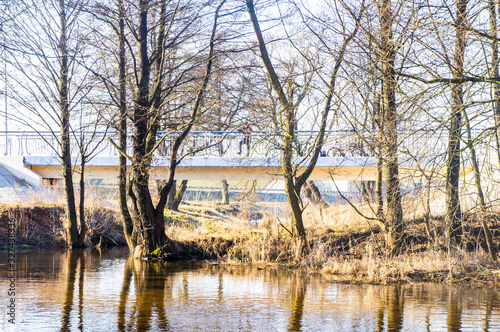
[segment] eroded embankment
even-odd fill
[[[0,248],[6,248],[8,241],[9,233],[8,235],[9,220],[14,220],[15,228],[15,243],[17,247],[24,248],[64,248],[66,243],[63,224],[65,221],[65,215],[63,207],[53,206],[35,206],[31,207],[21,206],[5,206],[0,209]],[[99,244],[102,241],[109,245],[126,245],[121,226],[119,223],[118,214],[112,210],[103,208],[86,212],[87,225],[89,230],[87,237],[87,245],[91,246]]]

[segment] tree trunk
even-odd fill
[[[66,239],[68,247],[77,247],[81,246],[79,236],[75,197],[73,183],[71,155],[70,134],[70,115],[68,95],[68,63],[66,10],[65,1],[61,0],[59,1],[61,32],[59,46],[60,75],[59,80],[59,99],[61,115],[61,158],[62,164],[66,206],[67,223],[65,224],[66,234]]]
[[[383,162],[382,157],[378,156],[377,159],[377,177],[375,193],[376,199],[376,214],[377,218],[379,221],[379,223],[383,223],[385,220],[384,211],[383,188]]]
[[[221,199],[222,204],[228,205],[229,203],[229,192],[228,188],[229,188],[228,184],[226,180],[222,180],[221,183],[221,189],[222,201]]]
[[[172,209],[174,211],[178,211],[179,206],[182,201],[183,196],[187,188],[187,186],[188,180],[183,180],[178,190],[177,191],[173,200]]]
[[[139,228],[140,236],[143,242],[138,249],[143,257],[153,253],[161,258],[164,248],[170,241],[165,233],[164,210],[167,203],[169,193],[173,185],[177,163],[177,155],[180,147],[192,128],[198,115],[209,80],[213,61],[218,17],[219,12],[226,0],[223,0],[216,10],[210,38],[209,54],[205,74],[193,105],[189,121],[174,142],[170,155],[169,178],[161,190],[158,204],[154,205],[149,191],[150,167],[151,159],[156,148],[156,134],[158,130],[161,88],[163,71],[162,69],[165,50],[166,18],[166,0],[160,1],[161,10],[155,53],[153,57],[156,61],[153,83],[150,79],[151,73],[151,63],[148,50],[148,11],[150,7],[150,0],[139,0],[139,20],[136,39],[139,51],[137,58],[138,67],[137,84],[135,95],[133,116],[135,133],[133,142],[132,181],[134,190],[129,190],[133,202],[135,225]]]
[[[396,74],[394,69],[395,57],[396,56],[392,28],[393,17],[391,0],[382,0],[381,6],[379,6],[379,13],[381,25],[381,37],[380,46],[382,73],[382,97],[385,134],[384,147],[386,194],[387,208],[385,219],[386,234],[385,232],[386,245],[388,252],[393,253],[399,248],[403,229],[403,214],[400,189],[398,160],[397,156],[398,150],[397,120],[396,99],[395,95],[396,89]]]
[[[377,157],[377,174],[375,191],[376,203],[376,214],[379,224],[384,232],[385,234],[385,229],[384,225],[385,221],[384,211],[383,188],[383,161],[384,121],[384,117],[382,109],[381,100],[381,94],[378,94],[376,98],[375,107],[374,111],[375,115],[377,132],[377,137],[376,141],[377,143],[375,149]]]
[[[446,205],[445,228],[445,239],[448,252],[451,248],[452,240],[460,228],[461,220],[461,212],[459,194],[460,157],[461,155],[460,146],[463,108],[463,83],[451,83],[452,91],[448,146],[448,154],[446,176]],[[455,47],[453,61],[453,65],[451,69],[453,78],[460,79],[463,75],[463,67],[465,48],[465,42],[467,26],[466,17],[467,0],[457,0],[456,28]]]
[[[260,55],[267,72],[272,87],[278,98],[285,119],[283,141],[282,167],[285,184],[285,189],[291,211],[291,221],[293,230],[293,234],[296,239],[297,249],[295,256],[297,260],[306,253],[307,249],[306,235],[303,223],[302,215],[303,205],[300,196],[301,189],[311,174],[315,166],[322,149],[327,122],[335,87],[336,76],[341,65],[348,44],[357,32],[359,25],[357,24],[352,34],[345,37],[334,66],[330,79],[324,110],[321,115],[321,123],[309,163],[303,172],[297,176],[292,163],[293,155],[293,143],[295,139],[296,120],[295,111],[296,105],[287,97],[269,56],[266,45],[263,38],[261,29],[256,14],[253,0],[246,0],[246,5],[255,33],[260,51]],[[360,13],[364,11],[364,6]]]
[[[363,198],[365,202],[370,203],[375,201],[375,181],[361,181],[361,186]]]
[[[328,205],[324,200],[322,197],[321,193],[313,181],[306,181],[303,187],[302,191],[304,195],[312,204],[321,208],[325,208],[329,206]]]
[[[167,202],[167,208],[171,210],[173,210],[177,188],[177,182],[178,181],[174,180],[173,184],[169,192]],[[166,185],[164,184],[166,183],[162,183],[162,186]],[[161,190],[159,190],[159,194],[161,194]],[[164,182],[163,180],[162,182]]]
[[[80,228],[78,236],[78,247],[85,247],[84,239],[85,241],[86,232],[85,209],[85,185],[84,181],[85,177],[85,156],[82,150],[81,157],[81,163],[80,184],[80,188],[79,211],[79,218]]]
[[[130,250],[133,250],[137,244],[137,240],[132,218],[129,211],[127,203],[127,159],[125,155],[127,151],[127,116],[126,93],[126,71],[125,67],[126,63],[125,50],[125,21],[124,23],[125,13],[123,0],[118,0],[119,24],[119,83],[119,147],[121,151],[119,158],[119,203],[123,228],[125,237]]]
[[[492,234],[486,222],[487,215],[487,211],[485,199],[481,184],[481,177],[478,163],[475,150],[472,139],[470,124],[465,108],[463,110],[463,114],[465,121],[467,133],[467,144],[470,152],[477,193],[479,199],[480,209],[481,212],[479,216],[484,231],[488,249],[490,256],[494,262],[497,260],[497,254],[495,246],[493,240]]]
[[[488,0],[489,15],[490,23],[490,34],[493,38],[491,40],[491,62],[490,77],[499,78],[499,69],[498,46],[498,28],[496,10],[496,6],[500,6],[500,2],[493,0]],[[493,85],[493,114],[495,122],[495,137],[497,153],[498,162],[500,167],[500,134],[499,136],[500,128],[500,84],[495,82]]]
[[[149,92],[151,65],[148,54],[148,24],[147,26],[149,1],[145,0],[141,0],[139,7],[139,21],[137,38],[138,40],[139,54],[138,58],[139,64],[139,81],[137,86],[136,95],[134,106],[134,119],[135,133],[133,147],[133,181],[135,192],[134,205],[137,209],[135,214],[137,218],[137,224],[139,224],[144,247],[142,249],[144,255],[152,252],[166,244],[168,239],[165,233],[163,211],[158,217],[152,201],[149,189],[149,169],[151,156],[146,151],[147,138],[149,130],[148,121],[150,115]]]

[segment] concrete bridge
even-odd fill
[[[271,132],[212,132],[192,132],[186,140],[180,150],[181,160],[176,171],[176,179],[224,180],[281,179],[281,133]],[[18,179],[36,187],[46,184],[55,184],[62,176],[62,170],[59,154],[58,133],[25,131],[0,132],[0,165]],[[375,180],[376,172],[376,159],[373,152],[369,147],[373,136],[368,132],[356,133],[352,131],[327,131],[322,153],[310,178],[312,180],[362,180]],[[73,135],[71,143],[76,180],[80,171],[79,151],[84,146],[92,155],[91,159],[87,161],[85,171],[87,179],[103,179],[116,180],[118,175],[118,152],[110,142],[110,138],[118,142],[115,132],[84,133],[80,132]],[[403,136],[400,161],[402,173],[415,171],[418,161],[424,162],[431,152],[434,165],[443,165],[447,132],[429,134],[419,134]],[[158,138],[160,143],[152,163],[151,179],[165,179],[168,175],[168,154],[175,138],[175,134],[161,132]],[[294,146],[296,157],[295,164],[299,170],[307,164],[317,131],[299,131]],[[130,145],[133,138],[131,134],[129,140]],[[131,156],[131,146],[128,151]]]

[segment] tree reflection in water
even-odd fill
[[[432,284],[418,284],[402,286],[349,285],[327,283],[319,277],[275,269],[260,269],[249,267],[203,267],[169,263],[145,262],[131,258],[124,260],[122,255],[103,252],[102,257],[93,250],[72,250],[48,254],[23,255],[19,260],[19,289],[26,289],[26,303],[34,303],[30,310],[18,309],[24,314],[25,330],[37,330],[36,326],[50,326],[50,330],[85,330],[104,323],[108,331],[187,330],[193,329],[210,330],[266,330],[269,326],[274,330],[300,331],[311,330],[351,331],[355,330],[396,331],[411,329],[423,331],[468,329],[486,331],[499,331],[500,309],[499,292],[495,290],[478,290]]]
[[[451,288],[448,293],[448,297],[446,302],[447,320],[446,320],[448,331],[461,331],[462,309],[462,302],[461,300],[463,297],[461,293],[454,292]]]
[[[130,286],[133,274],[133,257],[129,256],[125,264],[124,273],[124,278],[120,295],[118,309],[118,315],[117,326],[119,331],[131,330],[130,324],[126,324],[126,311],[128,296],[129,296]]]
[[[290,283],[291,287],[290,293],[291,313],[289,322],[288,331],[300,331],[302,326],[302,318],[303,314],[304,302],[306,290],[306,284],[305,280],[298,275],[294,273],[291,278],[292,279]]]
[[[376,318],[377,332],[385,331],[384,317],[387,316],[387,331],[400,331],[403,325],[404,300],[403,289],[398,286],[386,286],[381,288],[379,296]]]
[[[160,262],[156,263],[146,262],[135,259],[130,255],[125,265],[124,278],[118,308],[118,331],[125,331],[131,330],[142,331],[156,330],[165,331],[170,329],[165,309],[165,286],[168,276],[166,269],[167,265]],[[135,292],[135,302],[132,306],[129,314],[127,317],[127,304],[129,301],[130,286],[133,277]]]
[[[61,331],[68,331],[71,327],[71,315],[74,299],[75,285],[77,274],[78,262],[79,264],[78,296],[78,329],[83,331],[83,310],[84,306],[83,301],[84,274],[85,268],[85,256],[83,250],[68,250],[66,253],[66,279],[64,293],[64,299],[62,307]]]

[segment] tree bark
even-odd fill
[[[180,205],[182,201],[183,196],[187,188],[187,186],[188,180],[183,180],[177,191],[173,200],[172,206],[172,210],[177,211],[178,211]]]
[[[499,69],[498,46],[498,29],[496,9],[497,6],[500,7],[500,2],[493,0],[488,0],[488,4],[490,25],[490,34],[493,38],[491,40],[491,62],[490,77],[499,78]],[[493,115],[495,123],[495,137],[497,153],[498,162],[500,167],[500,97],[500,83],[493,83]]]
[[[125,155],[127,150],[127,116],[126,93],[126,71],[125,67],[126,63],[125,44],[125,12],[123,0],[118,0],[118,9],[119,17],[118,21],[119,27],[118,33],[119,40],[118,44],[119,52],[119,131],[119,147],[122,153],[119,156],[119,203],[123,228],[125,237],[130,250],[133,250],[137,244],[136,233],[134,227],[133,220],[129,211],[127,201],[127,159]]]
[[[393,253],[399,248],[403,229],[403,214],[400,189],[398,158],[398,146],[396,96],[395,98],[396,86],[396,74],[394,68],[395,59],[396,55],[392,29],[393,16],[391,0],[383,0],[379,6],[379,14],[381,26],[380,56],[382,71],[382,100],[385,135],[383,148],[384,150],[386,193],[387,209],[385,217],[385,226],[386,230],[385,235],[386,245],[388,252]]]
[[[60,25],[61,31],[59,44],[58,48],[60,65],[59,90],[59,100],[61,115],[61,121],[60,125],[61,133],[61,158],[62,164],[66,206],[67,223],[65,224],[67,245],[74,248],[84,246],[78,230],[78,221],[77,217],[75,196],[73,182],[73,174],[71,156],[70,131],[70,115],[68,93],[69,88],[68,79],[68,60],[67,37],[67,28],[66,7],[65,0],[60,0],[59,5]]]
[[[167,208],[169,209],[173,209],[173,206],[176,194],[177,188],[177,182],[175,179],[174,182],[168,195],[167,204]],[[161,188],[163,187],[159,187],[158,194],[161,194]],[[162,185],[165,185],[165,183],[162,183]],[[162,182],[166,182],[164,181],[162,180]]]
[[[459,193],[460,158],[461,154],[460,148],[463,106],[463,83],[453,83],[451,86],[452,92],[451,101],[448,146],[448,153],[446,175],[446,204],[445,227],[445,239],[448,252],[451,248],[452,240],[455,236],[461,225],[461,211]],[[467,26],[466,20],[467,0],[458,0],[457,4],[455,47],[453,59],[453,65],[451,69],[453,78],[460,78],[463,76],[464,64],[465,42]]]

